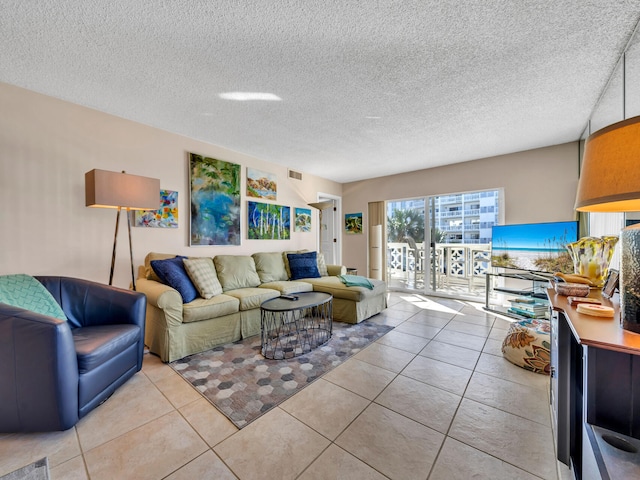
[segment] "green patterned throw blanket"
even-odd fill
[[[365,277],[356,275],[338,275],[338,278],[347,286],[354,286],[363,287],[372,290],[374,287],[372,283]]]
[[[62,309],[48,290],[35,278],[24,274],[7,275],[0,276],[0,303],[4,303],[12,306],[29,310],[33,312],[67,321],[67,319]]]

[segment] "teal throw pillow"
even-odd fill
[[[291,280],[296,280],[306,278],[318,278],[321,276],[318,270],[316,251],[312,252],[308,252],[295,254],[287,254],[287,256],[291,273]]]
[[[194,300],[198,297],[198,292],[187,273],[182,260],[188,257],[178,256],[173,258],[162,260],[154,260],[150,262],[151,266],[156,274],[161,280],[165,284],[170,286],[179,292],[182,298],[184,303],[188,303]]]
[[[61,307],[56,301],[49,291],[35,278],[31,276],[23,274],[8,275],[0,276],[0,302],[37,313],[63,320],[68,320]]]

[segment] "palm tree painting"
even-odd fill
[[[290,207],[249,201],[247,203],[248,231],[248,239],[260,239],[283,240],[290,239]]]
[[[190,153],[190,191],[191,209],[190,236],[191,245],[240,245],[241,241],[240,210],[240,165]]]
[[[352,213],[350,214],[345,214],[345,230],[347,234],[362,234],[363,228],[362,213]]]

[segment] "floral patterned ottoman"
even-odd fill
[[[512,363],[525,369],[542,374],[549,375],[550,371],[550,325],[548,320],[540,319],[526,319],[513,323],[510,327],[504,340],[502,346],[503,356]]]

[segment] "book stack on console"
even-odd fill
[[[510,313],[530,318],[546,318],[548,314],[549,304],[544,300],[536,298],[522,297],[509,300],[511,307],[506,310]]]

